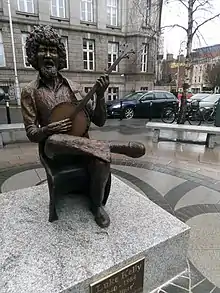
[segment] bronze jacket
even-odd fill
[[[62,102],[79,102],[83,98],[85,94],[79,84],[75,83],[59,74],[60,81],[55,90],[51,90],[38,75],[37,79],[31,82],[22,90],[21,97],[21,107],[23,119],[27,136],[31,142],[40,142],[47,138],[47,126],[50,122],[49,121],[50,114],[53,108],[57,105]],[[92,122],[98,126],[103,126],[106,120],[106,107],[104,98],[101,99],[99,98],[96,103],[95,109],[92,108],[91,103],[88,103],[85,110],[86,110],[90,118],[90,122]]]

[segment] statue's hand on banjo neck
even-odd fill
[[[117,66],[122,59],[129,58],[129,54],[134,54],[134,50],[129,50],[127,45],[123,45],[124,49],[119,52],[121,52],[119,56],[110,67],[106,70],[105,75],[100,77],[89,92],[79,103],[75,105],[71,103],[66,102],[58,104],[51,112],[50,121],[53,122],[57,122],[69,118],[72,122],[72,126],[71,130],[65,133],[76,136],[84,136],[88,129],[88,118],[85,113],[84,109],[89,100],[97,93],[97,98],[102,98],[106,90],[109,85],[109,81],[108,76]]]
[[[107,89],[109,85],[109,77],[106,73],[105,75],[100,76],[97,80],[96,82],[98,86],[97,85],[96,95],[98,99],[104,97],[104,94]]]

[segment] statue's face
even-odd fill
[[[48,79],[49,78],[53,78],[57,76],[59,62],[59,58],[57,50],[57,47],[44,45],[40,45],[38,49],[37,57],[38,65],[39,70],[42,76]]]

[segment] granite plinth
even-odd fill
[[[1,194],[0,199],[0,217],[1,221],[0,246],[0,293],[53,293],[58,292],[89,293],[89,285],[142,257],[145,257],[144,292],[150,292],[186,269],[186,258],[189,235],[189,227],[153,203],[148,199],[118,179],[113,176],[112,188],[106,208],[111,218],[111,225],[106,229],[101,229],[96,225],[88,208],[88,202],[86,198],[75,196],[66,196],[60,199],[58,211],[59,221],[48,223],[48,192],[47,185],[23,189]]]

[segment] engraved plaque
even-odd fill
[[[144,273],[144,263],[145,259],[143,258],[139,260],[108,276],[90,285],[90,293],[142,293],[143,291]]]

